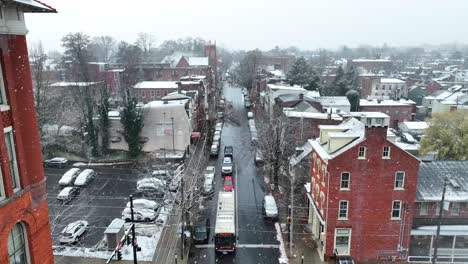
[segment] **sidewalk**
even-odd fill
[[[296,257],[289,257],[289,264],[318,264],[327,263],[331,264],[335,262],[327,262],[321,261],[319,256],[317,252],[315,242],[311,238],[309,234],[303,235],[296,235],[294,239],[295,244],[293,248],[293,256],[295,255]],[[289,243],[286,243],[286,250],[289,255]],[[304,260],[305,261],[301,262],[301,256],[304,256]],[[287,234],[283,234],[283,238],[284,236],[287,242],[285,235]]]

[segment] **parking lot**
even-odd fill
[[[49,214],[52,232],[53,245],[59,245],[58,237],[62,229],[68,224],[74,221],[80,220],[84,220],[88,221],[89,226],[87,231],[82,238],[78,241],[77,246],[94,247],[104,236],[104,231],[113,219],[121,217],[121,213],[128,201],[128,196],[136,191],[136,183],[139,176],[139,172],[126,168],[114,168],[92,167],[97,173],[89,185],[82,188],[80,194],[67,205],[63,205],[57,200],[57,196],[64,187],[59,185],[58,183],[63,174],[72,167],[60,168],[46,168],[45,172],[47,179],[47,197],[49,204]],[[89,167],[78,167],[82,170]]]

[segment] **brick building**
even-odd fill
[[[360,111],[365,112],[381,112],[386,114],[390,116],[390,127],[398,130],[398,124],[404,121],[413,121],[416,114],[416,103],[410,100],[403,99],[397,100],[391,100],[369,99],[360,99]]]
[[[368,97],[382,99],[398,99],[403,98],[408,96],[408,89],[405,81],[394,78],[380,78],[368,77],[362,81],[361,98],[366,98]]]
[[[35,263],[40,264],[54,263],[52,248],[51,233],[48,215],[48,207],[45,190],[45,179],[42,164],[42,158],[38,125],[36,117],[30,66],[28,56],[28,48],[26,42],[26,35],[27,31],[24,20],[24,12],[40,12],[55,13],[56,10],[37,1],[2,1],[0,21],[0,49],[1,53],[0,74],[0,110],[2,117],[0,121],[1,131],[3,139],[0,143],[1,168],[0,181],[0,263]]]
[[[316,240],[318,245],[317,250],[322,260],[337,255],[352,255],[358,263],[375,262],[384,257],[394,257],[398,259],[406,259],[409,246],[410,235],[416,190],[416,185],[419,163],[418,159],[400,148],[387,139],[387,129],[389,125],[389,117],[381,113],[368,113],[359,119],[351,118],[337,125],[320,126],[320,137],[316,140],[310,140],[312,147],[312,168],[310,185],[306,185],[309,202],[309,217],[308,222],[312,232],[312,238]]]
[[[348,67],[354,66],[357,69],[361,71],[376,73],[382,72],[390,72],[394,67],[394,63],[392,60],[384,59],[354,59],[349,61],[348,62]]]

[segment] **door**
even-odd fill
[[[345,228],[338,228],[336,229],[335,230],[335,250],[338,256],[339,255],[350,255],[351,235],[351,229]]]

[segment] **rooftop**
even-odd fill
[[[316,119],[327,119],[329,118],[329,114],[327,113],[317,113],[309,112],[289,111],[283,111],[286,116],[289,117],[305,118]],[[343,120],[343,118],[339,115],[335,114],[331,114],[331,119],[338,120]]]
[[[381,112],[351,112],[349,115],[349,116],[361,118],[363,117],[370,118],[386,118],[390,117],[386,114]]]
[[[404,121],[403,124],[405,126],[410,130],[423,130],[428,128],[429,127],[429,123],[428,122],[420,121]]]
[[[410,105],[414,105],[417,104],[413,101],[408,99],[392,100],[388,99],[383,100],[377,99],[360,99],[360,106],[377,106],[381,105],[382,106],[399,106]]]
[[[399,79],[393,78],[381,78],[380,81],[380,83],[392,83],[401,84],[405,84],[405,81]]]
[[[337,105],[343,105],[350,106],[349,100],[348,100],[346,96],[322,96],[315,99],[318,101],[324,106]]]
[[[468,201],[468,161],[434,161],[427,163],[421,163],[419,168],[416,199],[419,201],[440,201],[442,195],[444,180],[447,176],[452,181],[447,184],[445,198],[448,201]]]
[[[391,60],[385,59],[353,59],[352,62],[391,62]]]
[[[83,87],[90,86],[101,83],[99,82],[57,82],[49,85],[51,87]]]
[[[306,91],[302,86],[298,86],[298,85],[291,86],[287,84],[267,84],[267,86],[271,89],[291,90],[295,90],[297,91],[301,90]]]
[[[173,81],[142,81],[144,82],[140,82],[134,85],[134,88],[145,89],[165,89],[170,88],[175,89],[173,88],[178,88],[177,82]]]
[[[55,13],[58,11],[57,10],[46,4],[36,0],[14,0],[12,1],[19,5],[23,7],[21,9],[25,12],[40,12],[51,13]]]

